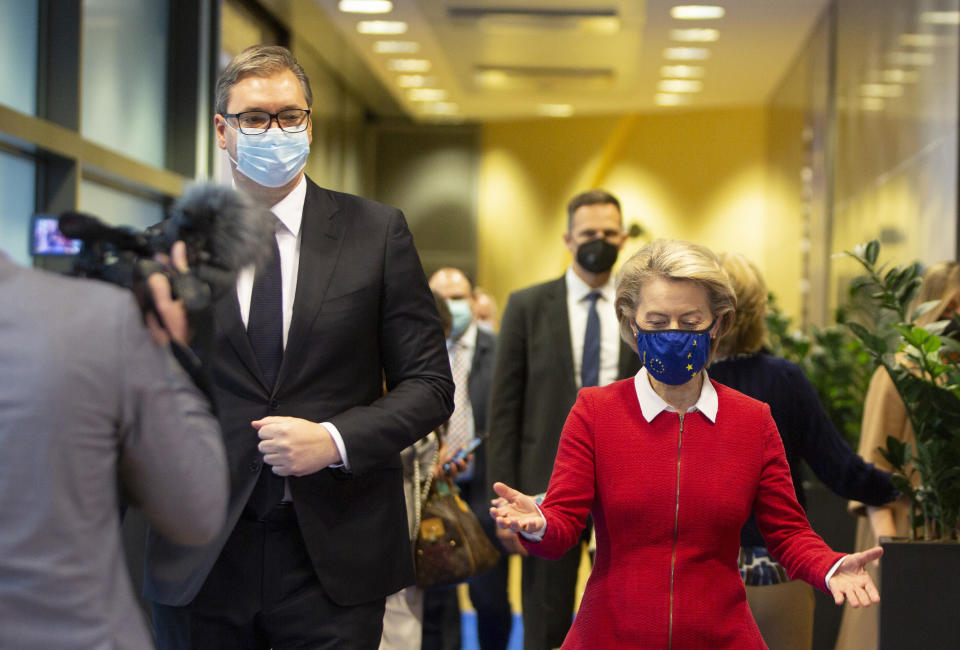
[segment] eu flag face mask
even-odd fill
[[[262,134],[250,135],[237,131],[237,160],[234,161],[238,171],[260,185],[273,188],[285,186],[303,169],[310,150],[309,136],[307,130],[297,133],[289,133],[277,128],[272,128]]]
[[[706,329],[693,331],[689,330],[642,330],[638,328],[637,335],[637,349],[642,364],[654,378],[668,385],[681,385],[693,379],[705,366],[709,356],[710,342],[710,331],[715,323],[711,323]]]

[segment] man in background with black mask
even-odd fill
[[[568,204],[568,228],[562,239],[575,257],[563,277],[512,293],[502,318],[495,365],[489,424],[487,486],[500,481],[530,495],[546,491],[563,425],[579,388],[606,384],[635,374],[639,369],[639,358],[621,340],[614,308],[615,289],[612,268],[625,241],[619,200],[604,190],[593,190],[576,195]],[[572,619],[581,549],[578,545],[557,562],[524,556],[523,564],[522,597],[525,650],[541,650],[561,646]],[[512,552],[526,555],[513,532],[497,529],[503,546]]]

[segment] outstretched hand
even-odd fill
[[[492,499],[490,513],[499,529],[508,530],[515,533],[519,532],[534,533],[541,529],[546,523],[533,498],[514,489],[502,483],[498,482],[492,486],[499,498]]]
[[[842,605],[845,599],[854,608],[869,606],[880,601],[879,593],[870,576],[865,569],[866,565],[879,559],[883,555],[883,550],[879,545],[865,551],[849,555],[844,558],[837,570],[830,579],[828,585],[837,605]]]

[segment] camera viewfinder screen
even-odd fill
[[[69,239],[60,232],[58,224],[58,216],[39,214],[33,216],[30,237],[30,254],[34,256],[66,256],[79,254],[83,242],[78,239]]]

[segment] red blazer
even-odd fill
[[[833,552],[812,530],[796,498],[782,443],[767,405],[714,382],[719,405],[715,424],[700,412],[685,414],[682,424],[678,413],[662,412],[649,424],[643,418],[632,378],[602,388],[583,389],[566,421],[543,507],[548,526],[542,542],[523,542],[531,554],[557,559],[578,540],[588,514],[593,514],[597,540],[596,560],[575,620],[563,648],[766,648],[748,607],[738,568],[739,531],[753,510],[771,552],[794,578],[800,578],[825,591],[825,574],[843,555]]]

